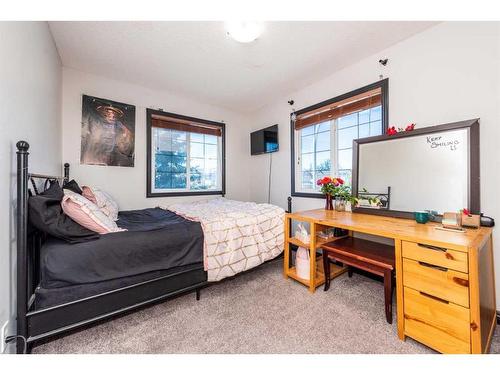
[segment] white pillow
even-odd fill
[[[103,212],[105,214],[113,220],[116,221],[118,218],[118,214],[119,208],[117,202],[107,193],[99,189],[95,188],[91,188],[87,186],[82,186],[82,195],[89,200],[97,205]]]
[[[124,229],[119,228],[113,220],[108,216],[95,204],[83,196],[72,191],[64,189],[64,196],[61,203],[64,212],[76,222],[90,230],[102,234],[114,232],[124,231]]]

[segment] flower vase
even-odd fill
[[[325,210],[334,210],[333,202],[333,198],[331,194],[326,194],[325,206]]]
[[[345,211],[346,209],[346,200],[337,198],[336,200],[335,198],[335,210],[341,212]]]

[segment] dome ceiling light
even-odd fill
[[[251,21],[226,21],[225,24],[225,28],[228,35],[235,40],[241,43],[249,43],[255,41],[261,34],[263,30],[263,22]]]

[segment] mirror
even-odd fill
[[[479,120],[470,120],[461,122],[418,129],[412,131],[355,140],[353,154],[353,193],[359,200],[358,206],[352,211],[410,218],[413,217],[413,212],[427,210],[435,211],[440,215],[445,212],[456,212],[463,208],[468,208],[474,213],[479,213]]]

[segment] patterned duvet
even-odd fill
[[[284,241],[284,210],[274,205],[235,201],[222,198],[185,204],[174,204],[165,208],[187,218],[201,223],[204,234],[204,259],[205,269],[208,274],[208,281],[217,281],[222,279],[250,269],[277,256],[283,251]]]

